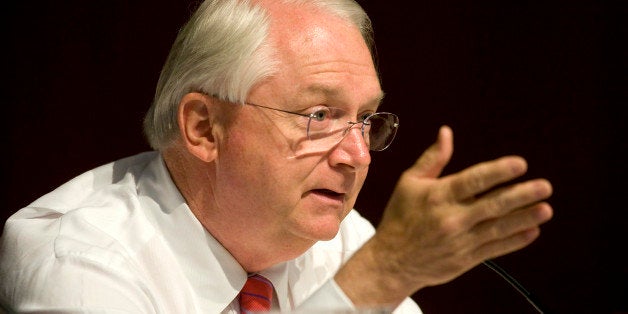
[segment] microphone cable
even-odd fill
[[[491,260],[487,260],[482,263],[489,268],[494,271],[504,279],[521,294],[525,297],[528,302],[541,314],[551,314],[546,309],[542,308],[538,299],[527,290],[513,277],[506,272],[506,271]]]

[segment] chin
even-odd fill
[[[325,241],[333,239],[338,233],[340,226],[341,220],[338,219],[338,217],[317,217],[319,218],[309,220],[303,224],[299,224],[295,233],[302,238],[308,239],[314,242],[319,241]]]

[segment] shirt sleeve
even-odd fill
[[[300,306],[297,310],[300,311],[328,311],[332,310],[337,312],[340,311],[352,311],[357,310],[355,306],[336,283],[333,279],[327,282]],[[394,314],[422,314],[422,312],[417,304],[412,299],[408,297],[395,309],[386,308],[376,309],[385,312],[391,312]]]

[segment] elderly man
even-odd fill
[[[419,307],[409,298],[416,290],[451,280],[485,260],[523,248],[539,235],[539,225],[551,219],[552,209],[544,200],[551,195],[551,184],[542,179],[506,185],[527,171],[523,158],[511,156],[479,164],[454,175],[439,177],[453,152],[452,131],[442,126],[437,140],[400,179],[377,230],[352,208],[367,174],[371,150],[384,150],[393,141],[399,121],[395,114],[377,111],[384,96],[373,61],[370,20],[354,1],[244,0],[205,0],[178,35],[161,75],[155,100],[146,117],[145,132],[154,150],[105,165],[79,176],[14,214],[7,222],[2,239],[0,294],[16,310],[29,312],[232,313],[262,310],[341,310],[367,308],[389,309],[399,313],[420,313]]]

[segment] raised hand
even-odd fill
[[[552,194],[552,187],[546,179],[536,179],[518,183],[508,183],[526,173],[527,163],[522,157],[508,156],[474,165],[460,172],[443,177],[439,177],[452,156],[453,148],[453,138],[451,129],[445,126],[440,129],[438,140],[423,153],[416,163],[402,174],[388,204],[376,234],[337,274],[336,280],[354,303],[364,305],[393,304],[424,287],[448,282],[487,259],[503,255],[521,249],[535,240],[540,233],[539,226],[551,218],[553,209],[545,201]],[[355,283],[355,275],[360,275],[364,278]],[[368,281],[364,279],[365,272],[372,276]]]

